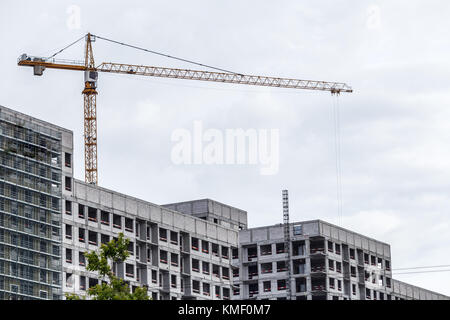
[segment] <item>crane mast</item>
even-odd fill
[[[172,68],[139,65],[105,62],[95,66],[92,44],[97,37],[89,33],[85,37],[85,48],[84,61],[64,60],[53,58],[56,54],[49,58],[35,57],[22,54],[18,60],[18,65],[33,67],[34,75],[41,76],[45,68],[76,71],[83,71],[85,78],[83,91],[84,111],[84,133],[85,155],[85,182],[98,185],[97,128],[97,112],[96,105],[98,72],[103,72],[168,78],[203,81],[270,87],[311,90],[328,91],[335,95],[344,92],[350,93],[354,91],[346,83],[273,77],[250,75],[228,72],[213,72],[209,71]]]
[[[98,94],[96,90],[97,76],[97,72],[95,69],[94,57],[93,55],[91,34],[88,34],[86,39],[85,62],[85,86],[83,91],[82,91],[84,103],[84,133],[85,155],[85,181],[88,183],[97,185],[98,181],[97,158],[97,121],[96,98]]]
[[[287,300],[292,300],[291,289],[291,252],[290,247],[291,239],[290,234],[289,211],[289,207],[288,190],[282,190],[283,219],[284,239],[284,249],[286,253],[286,261],[287,275],[286,286]]]

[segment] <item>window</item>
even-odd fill
[[[284,261],[277,261],[277,272],[282,272],[287,271],[287,269],[286,262]]]
[[[205,253],[209,253],[209,242],[204,240],[202,240],[202,252]]]
[[[356,295],[356,285],[354,284],[352,284],[352,295]]]
[[[356,268],[353,266],[350,267],[351,271],[351,277],[356,277]]]
[[[330,252],[334,252],[333,247],[333,242],[331,241],[327,241],[328,246],[327,244],[328,250]]]
[[[110,240],[110,239],[109,235],[101,234],[101,244],[107,244]]]
[[[178,254],[174,253],[171,253],[171,265],[175,267],[178,267],[179,264],[178,259]]]
[[[66,287],[67,287],[71,288],[73,285],[73,277],[72,273],[66,273]]]
[[[210,285],[207,283],[203,283],[203,295],[210,296]]]
[[[248,277],[249,279],[253,279],[254,276],[258,276],[258,269],[257,265],[249,265],[248,268]]]
[[[209,275],[210,271],[209,263],[204,261],[202,261],[202,270],[203,274]]]
[[[382,258],[378,258],[377,260],[377,264],[378,268],[382,268],[383,260]]]
[[[230,296],[230,289],[228,288],[223,288],[223,299],[225,300],[229,300]]]
[[[329,278],[329,288],[331,289],[335,289],[335,279],[333,278]]]
[[[176,275],[171,275],[171,287],[173,288],[177,288],[177,279]]]
[[[161,250],[160,251],[160,262],[163,264],[167,264],[168,262],[168,255],[167,251]]]
[[[125,272],[127,277],[134,277],[134,265],[126,263],[126,270]]]
[[[330,259],[328,261],[329,270],[334,271],[334,261]]]
[[[200,282],[195,280],[193,280],[192,283],[192,288],[193,292],[198,294],[200,291]]]
[[[93,222],[97,222],[97,210],[96,208],[88,207],[88,220]]]
[[[134,224],[133,219],[129,218],[125,218],[125,230],[129,232],[133,232],[133,226]]]
[[[302,233],[302,225],[295,225],[294,224],[293,229],[294,236],[297,235],[301,235]]]
[[[277,288],[279,291],[284,290],[286,290],[286,280],[284,279],[280,279],[282,280],[277,280]]]
[[[101,224],[105,225],[109,225],[110,223],[110,216],[109,212],[103,211],[101,211]]]
[[[350,248],[349,250],[350,252],[350,259],[355,259],[355,249]]]
[[[221,294],[221,290],[220,286],[215,286],[215,294],[216,298],[219,298],[220,300]]]
[[[71,191],[72,187],[72,181],[70,177],[65,177],[65,190],[70,191]]]
[[[68,200],[65,200],[65,213],[68,215],[72,215],[72,202]]]
[[[225,259],[229,259],[229,248],[224,246],[222,246],[222,258]]]
[[[65,162],[65,166],[70,168],[71,166],[71,154],[66,152],[64,154],[66,155],[64,156]]]
[[[199,260],[195,259],[192,259],[192,271],[199,272]]]
[[[233,271],[233,277],[235,278],[239,277],[239,268],[234,268]]]
[[[273,254],[272,253],[272,246],[270,245],[263,245],[261,246],[260,247],[260,252],[262,256],[269,255]]]
[[[79,264],[80,266],[84,266],[86,265],[86,261],[85,257],[84,252],[79,252]]]
[[[170,243],[176,245],[178,244],[178,233],[173,231],[170,231]]]
[[[272,273],[272,263],[265,263],[261,264],[261,273],[263,274]]]
[[[390,271],[390,264],[389,260],[385,260],[385,269],[388,271]]]
[[[80,276],[80,282],[79,286],[80,290],[85,291],[86,289],[86,277],[84,276]]]
[[[220,267],[218,265],[214,264],[213,263],[212,270],[213,276],[220,278]]]
[[[376,265],[376,257],[372,255],[370,256],[371,260],[371,265],[374,266]]]
[[[198,249],[199,245],[199,239],[192,237],[192,249],[196,251],[200,250]]]
[[[81,228],[79,228],[79,235],[78,237],[80,242],[85,242],[85,229]]]
[[[152,270],[152,283],[156,284],[157,282],[157,272],[156,270]]]
[[[72,263],[72,249],[66,248],[66,262],[68,263]]]
[[[342,254],[341,253],[341,245],[336,243],[335,246],[335,253],[338,255]]]
[[[285,248],[284,243],[277,243],[276,246],[276,253],[278,254],[283,253],[285,252]]]
[[[338,273],[342,273],[342,263],[337,261],[336,262],[336,270]]]
[[[232,248],[232,259],[237,259],[239,258],[238,251],[239,253],[238,248]]]
[[[222,267],[222,278],[228,280],[229,278],[229,268],[226,267]]]
[[[114,214],[113,215],[113,227],[119,229],[123,228],[122,227],[122,225],[121,216]]]
[[[211,250],[213,255],[218,257],[219,255],[219,245],[215,243],[211,243]]]
[[[263,282],[263,288],[264,292],[270,292],[271,290],[271,283],[270,281],[267,281]]]
[[[248,255],[248,259],[251,260],[251,259],[256,257],[257,255],[257,248],[255,247],[249,247],[247,250]]]
[[[78,214],[79,218],[85,219],[83,218],[85,218],[85,214],[84,212],[85,208],[84,205],[80,204],[78,206]]]
[[[251,298],[254,295],[259,293],[258,287],[258,283],[250,283],[249,286],[249,294]]]
[[[98,239],[97,233],[93,231],[89,231],[88,234],[88,238],[89,244],[93,245],[97,245],[98,240],[97,237]]]
[[[65,226],[65,235],[67,239],[72,239],[72,226],[67,224]]]
[[[163,228],[159,228],[159,237],[160,241],[167,242],[167,230]]]
[[[365,264],[369,264],[369,254],[365,253],[364,254],[364,262]]]
[[[134,243],[135,242],[129,241],[127,249],[130,255],[134,255]]]

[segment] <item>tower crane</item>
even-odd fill
[[[45,58],[22,54],[18,59],[18,65],[33,67],[34,75],[41,76],[46,68],[53,69],[80,71],[84,72],[84,88],[82,92],[84,104],[84,133],[85,155],[85,182],[97,185],[98,181],[97,150],[97,118],[96,105],[98,72],[103,72],[169,78],[238,84],[272,87],[326,91],[336,94],[343,92],[352,93],[352,88],[345,83],[307,80],[239,74],[216,68],[221,72],[211,71],[182,69],[150,66],[105,62],[95,65],[92,43],[97,38],[124,45],[124,44],[89,33],[67,47],[59,51],[60,52],[79,41],[85,39],[84,61],[78,61],[57,59],[53,56]],[[143,49],[129,45],[126,45],[133,48]],[[175,58],[167,55],[163,56]],[[188,60],[178,59],[189,62]]]

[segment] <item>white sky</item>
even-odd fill
[[[87,1],[0,1],[0,73],[0,104],[73,130],[75,146],[75,177],[84,180],[82,98],[83,76],[74,72],[46,70],[43,77],[34,77],[30,68],[17,67],[16,60],[21,53],[48,56],[88,32],[109,38],[243,73],[345,82],[354,87],[354,93],[340,96],[343,206],[342,226],[391,244],[393,268],[439,265],[450,265],[450,227],[449,220],[450,196],[450,134],[449,53],[450,1],[343,1],[170,1]],[[273,89],[121,75],[100,74],[98,103],[99,185],[159,204],[207,197],[247,210],[250,227],[280,223],[282,219],[281,189],[288,188],[290,193],[291,221],[321,219],[338,224],[332,99],[329,93],[282,89]],[[222,129],[280,129],[280,169],[277,175],[261,176],[256,165],[174,165],[171,160],[171,133],[178,128],[192,129],[194,120],[202,120],[204,128]],[[199,68],[193,66],[99,41],[93,45],[96,62],[108,61],[161,66]],[[397,279],[450,295],[450,272],[398,275]],[[61,58],[82,59],[83,47],[80,43],[62,54]],[[74,4],[80,9],[80,24],[78,29],[71,9]]]

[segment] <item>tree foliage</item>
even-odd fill
[[[107,243],[101,245],[99,252],[93,251],[85,254],[88,262],[86,269],[89,271],[98,272],[102,280],[102,282],[88,289],[87,295],[93,300],[149,300],[146,288],[141,287],[137,287],[134,292],[130,292],[129,286],[125,282],[125,281],[114,274],[111,267],[111,264],[123,262],[129,255],[128,248],[129,240],[124,238],[123,233],[120,233],[117,240],[114,239]],[[66,294],[66,300],[75,300],[86,299],[86,295],[81,297],[75,294]]]

